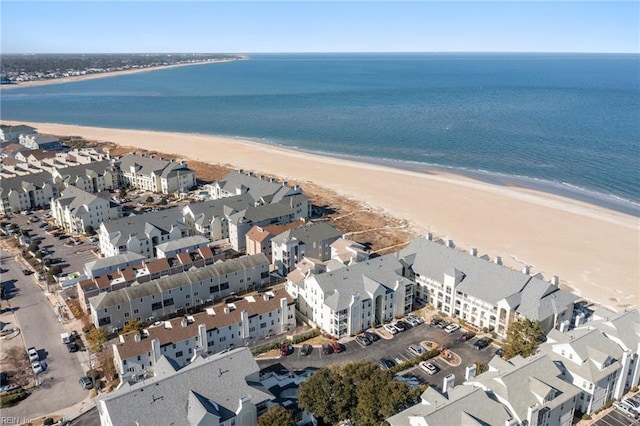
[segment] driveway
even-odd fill
[[[78,383],[78,378],[84,374],[79,362],[79,356],[68,352],[66,346],[61,343],[59,334],[65,331],[59,322],[48,299],[36,283],[32,275],[24,276],[21,271],[23,267],[4,250],[0,250],[1,262],[3,270],[2,281],[11,281],[15,287],[12,291],[10,302],[15,320],[14,325],[20,328],[25,347],[35,346],[41,358],[47,365],[47,369],[36,378],[42,383],[39,388],[33,390],[32,395],[15,406],[2,409],[3,416],[26,418],[33,418],[55,412],[81,401],[88,395]]]
[[[280,364],[289,370],[302,370],[308,367],[321,368],[331,364],[340,364],[368,359],[376,363],[382,358],[388,358],[398,361],[405,361],[413,357],[408,351],[408,345],[428,340],[443,344],[447,344],[451,350],[459,355],[463,361],[459,366],[453,367],[435,357],[433,363],[437,364],[440,370],[437,374],[430,376],[417,367],[407,370],[403,374],[411,373],[440,389],[444,377],[449,374],[455,374],[455,383],[460,384],[464,382],[465,367],[477,361],[487,364],[494,354],[495,348],[490,346],[482,350],[478,351],[473,348],[473,344],[477,338],[467,342],[460,341],[460,331],[450,334],[427,324],[422,324],[418,326],[397,334],[390,339],[380,339],[363,349],[354,339],[343,343],[344,352],[327,355],[323,355],[320,347],[314,347],[310,354],[306,356],[300,355],[300,348],[296,347],[294,352],[288,356],[265,360],[257,359],[258,365],[263,369],[276,364]]]

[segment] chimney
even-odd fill
[[[242,174],[244,174],[244,170],[243,169],[239,169],[239,173]]]
[[[529,265],[525,265],[524,267],[523,265],[522,272],[523,274],[528,275],[530,274],[530,267]]]
[[[454,246],[453,240],[449,239],[446,239],[445,242],[446,242],[446,246],[450,248],[453,248]]]
[[[287,181],[283,181],[282,184],[283,187],[285,187],[289,184],[288,183]]]
[[[141,336],[139,332],[136,332],[134,335],[134,341],[136,342],[140,342],[141,340]]]
[[[253,177],[254,175],[254,174],[251,170],[249,173],[248,171],[248,176]]]
[[[469,252],[469,254],[475,257],[476,255],[477,257],[477,248],[473,247],[472,247]]]
[[[188,321],[186,317],[185,317],[184,318],[183,317],[181,321],[181,325],[184,329],[185,328],[188,326]]]
[[[471,379],[476,377],[477,368],[475,364],[469,364],[465,369],[465,380],[469,381]]]
[[[551,284],[555,286],[558,286],[559,284],[559,276],[555,275],[554,275],[551,280]]]
[[[426,239],[429,241],[433,241],[433,234],[430,232],[429,231],[426,235]]]
[[[494,261],[494,263],[498,265],[502,265],[502,258],[499,256],[495,256]]]
[[[160,344],[158,339],[153,339],[151,343],[152,347],[152,351],[153,359],[154,364],[159,360],[162,355],[160,347]]]
[[[229,314],[231,310],[230,309],[228,306],[225,306],[223,310],[225,314]]]

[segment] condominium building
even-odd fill
[[[105,292],[89,299],[92,320],[96,326],[103,327],[119,328],[132,319],[145,320],[151,318],[165,318],[170,315],[185,311],[192,307],[219,300],[234,293],[258,289],[269,283],[269,263],[263,253],[251,256],[246,256],[159,278],[155,280],[109,292]]]
[[[303,226],[289,229],[272,238],[271,240],[272,248],[272,261],[277,271],[281,276],[285,276],[295,268],[296,263],[300,261],[305,257],[326,261],[331,258],[331,244],[341,237],[341,233],[331,225],[325,222],[319,222],[315,223],[308,223]]]
[[[102,426],[136,425],[141,426],[176,425],[256,426],[258,415],[266,411],[268,404],[274,397],[260,385],[259,367],[248,348],[239,348],[223,353],[204,357],[200,356],[194,358],[190,364],[182,368],[178,368],[166,358],[161,358],[155,368],[155,376],[131,385],[126,384],[115,391],[96,397],[96,405]]]
[[[169,358],[181,367],[188,364],[202,345],[202,352],[209,354],[217,353],[221,351],[244,346],[270,336],[284,333],[295,328],[295,300],[282,288],[261,293],[255,293],[238,298],[231,302],[208,307],[205,311],[158,323],[139,332],[132,332],[120,335],[117,343],[113,344],[114,362],[118,373],[124,380],[152,372],[155,364],[163,356]]]
[[[437,309],[452,317],[460,318],[479,329],[487,328],[496,332],[499,337],[504,338],[510,324],[521,317],[540,322],[546,332],[563,322],[571,319],[576,296],[559,288],[557,278],[552,282],[545,282],[540,275],[531,276],[525,271],[521,272],[503,266],[498,258],[494,263],[483,257],[477,257],[475,250],[470,254],[453,249],[452,242],[432,241],[428,238],[418,238],[398,253],[398,259],[406,266],[405,275],[416,282],[416,297],[425,301]]]
[[[177,162],[173,160],[164,160],[153,155],[145,156],[146,155],[127,154],[121,158],[115,163],[120,172],[120,180],[122,184],[134,188],[166,194],[173,192],[186,192],[196,185],[195,175],[194,171],[190,170],[184,162]]]
[[[124,217],[120,219],[101,223],[99,232],[100,240],[100,247],[102,254],[108,257],[128,252],[132,252],[141,254],[148,258],[156,257],[155,246],[170,241],[176,240],[188,236],[188,230],[182,221],[181,210],[178,206],[160,211]]]
[[[211,198],[216,199],[230,197],[247,193],[251,194],[255,200],[263,199],[265,203],[277,202],[286,197],[303,193],[299,186],[290,187],[286,181],[279,183],[275,179],[262,176],[257,176],[250,172],[245,174],[242,169],[237,172],[230,172],[223,180],[216,182],[210,186],[211,190]]]
[[[110,161],[106,160],[102,160],[68,167],[60,167],[56,168],[51,172],[55,183],[67,187],[74,186],[91,193],[95,193],[103,191],[112,191],[119,188],[118,171]]]
[[[30,126],[24,125],[11,126],[9,125],[0,125],[0,140],[8,142],[18,142],[20,135],[26,134],[27,135],[31,135],[36,134],[36,129]]]
[[[229,239],[229,227],[228,216],[235,212],[241,211],[254,206],[259,205],[250,194],[242,194],[242,195],[207,201],[187,204],[183,207],[182,214],[185,225],[188,227],[190,235],[200,235],[208,238],[214,242]]]
[[[292,296],[297,298],[297,307],[299,312],[310,323],[317,326],[330,335],[339,338],[355,334],[376,324],[382,324],[411,311],[413,303],[414,282],[402,276],[403,266],[394,255],[386,255],[349,266],[334,262],[343,267],[320,274],[307,276],[302,282],[287,281],[287,289]]]
[[[20,144],[30,149],[34,150],[38,149],[47,150],[56,150],[62,148],[61,140],[57,136],[40,134],[33,134],[23,133],[19,135],[18,140]]]
[[[47,206],[51,199],[58,196],[58,190],[54,185],[50,174],[46,172],[35,173],[27,174],[10,178],[3,178],[0,188],[0,214],[14,213],[35,208]]]
[[[122,217],[122,210],[120,206],[112,202],[107,198],[102,198],[74,186],[70,186],[63,190],[59,197],[51,199],[51,213],[57,224],[68,232],[75,234],[81,234],[85,232],[89,229],[97,230],[103,222],[117,219]],[[110,197],[107,192],[106,197]]]
[[[246,242],[246,253],[251,254],[264,253],[268,259],[272,259],[272,246],[271,242],[272,238],[287,230],[303,226],[307,222],[303,220],[291,222],[290,223],[269,225],[263,227],[255,225],[245,234]]]

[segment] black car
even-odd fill
[[[33,274],[33,271],[27,269],[23,269],[23,271],[22,271],[24,275],[29,275]]]
[[[328,355],[332,353],[333,351],[333,349],[331,345],[327,344],[323,344],[322,348],[322,352],[324,355]]]
[[[490,345],[491,339],[487,338],[482,338],[477,341],[473,345],[476,350],[480,350],[485,348]]]
[[[393,360],[385,358],[381,358],[379,364],[381,368],[387,370],[393,368],[396,364]]]
[[[76,352],[78,351],[78,347],[76,343],[74,342],[70,342],[66,344],[68,351],[71,353]]]
[[[412,327],[412,325],[406,321],[400,320],[398,322],[397,320],[396,326],[397,328],[397,324],[400,323],[401,323],[405,330],[411,329]]]
[[[467,331],[463,333],[460,338],[462,341],[466,341],[471,340],[474,336],[475,338],[475,333],[474,333],[470,331]]]
[[[400,321],[397,322],[393,324],[396,328],[398,331],[402,332],[406,330],[407,330],[407,328],[404,322]]]
[[[440,319],[442,318],[435,317],[433,319],[432,317],[430,324],[433,326],[439,327],[440,325],[444,320]]]
[[[309,352],[310,354],[312,348],[311,345],[307,344],[303,344],[300,351],[300,355],[305,356],[309,355]]]
[[[379,340],[380,338],[378,334],[374,332],[365,332],[363,333],[371,342],[375,342]]]

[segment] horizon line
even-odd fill
[[[197,54],[206,55],[237,55],[260,54],[271,54],[275,55],[288,54],[617,54],[640,55],[640,51],[634,52],[621,51],[617,52],[589,51],[493,51],[489,50],[485,51],[462,51],[453,50],[451,51],[280,51],[258,52],[155,52],[151,51],[143,52],[8,52],[1,53],[0,56],[13,55],[21,55],[25,56],[34,55],[142,55],[146,54],[163,55]]]

